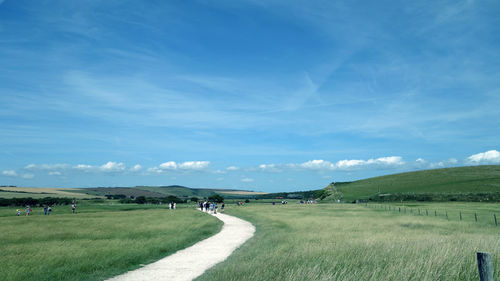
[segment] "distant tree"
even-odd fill
[[[224,202],[224,197],[220,196],[222,195],[216,194],[207,198],[209,199],[207,200],[211,201],[215,201],[216,203],[220,203]]]
[[[251,200],[247,199],[246,198],[245,203],[250,203],[250,201]]]
[[[198,202],[199,200],[200,199],[196,197],[192,197],[189,199],[193,202]]]
[[[140,204],[145,204],[147,201],[145,196],[139,196],[135,198],[135,203]]]

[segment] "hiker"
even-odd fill
[[[213,206],[214,214],[217,214],[217,209],[218,207],[216,203],[214,201]]]
[[[75,214],[76,212],[76,205],[74,201],[73,202],[71,207],[72,211],[72,214]]]
[[[201,200],[199,203],[200,210],[203,211],[204,208],[203,203]]]
[[[26,207],[26,216],[29,216],[32,210],[28,204]]]
[[[50,204],[47,208],[47,215],[50,215],[51,211],[51,209]]]
[[[21,212],[18,208],[16,211],[17,211],[17,216],[20,216]]]
[[[176,208],[176,203],[174,201],[173,206],[174,211]]]
[[[208,212],[209,206],[209,202],[206,201],[204,202],[205,212]]]
[[[209,203],[210,214],[211,213],[213,213],[214,205]]]
[[[221,208],[221,212],[224,212],[225,203],[223,202],[222,201]]]
[[[47,216],[48,209],[47,205],[45,205],[43,211],[45,216],[46,214]]]

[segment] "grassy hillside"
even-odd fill
[[[22,187],[0,187],[0,198],[24,198],[28,197],[35,198],[54,197],[71,198],[85,198],[100,197],[100,194],[85,193],[85,189],[69,188],[44,188]]]
[[[266,193],[261,192],[257,192],[241,190],[219,189],[188,188],[183,186],[174,185],[172,186],[144,186],[134,187],[137,189],[149,191],[167,195],[172,195],[183,198],[196,197],[200,198],[204,198],[215,195],[215,194],[219,194],[226,198],[249,198]]]
[[[20,187],[0,187],[0,198],[24,198],[29,197],[33,198],[56,197],[79,198],[86,198],[103,197],[107,195],[124,195],[128,197],[136,197],[140,196],[160,198],[170,196],[174,196],[185,199],[193,197],[204,198],[218,194],[226,198],[251,198],[268,193],[242,190],[224,189],[204,189],[190,188],[177,185],[171,186],[148,186],[126,187],[107,187],[85,188],[42,188]]]
[[[431,197],[438,196],[442,196],[442,198],[452,200],[454,195],[459,195],[465,198],[472,196],[476,194],[500,193],[500,165],[490,165],[488,166],[476,166],[438,169],[404,173],[378,177],[346,183],[335,184],[334,189],[342,194],[342,200],[347,201],[380,197],[379,195],[390,195],[398,198],[397,194],[401,195],[406,194],[426,194]],[[333,200],[332,195],[325,199]],[[331,185],[326,188],[332,189]]]

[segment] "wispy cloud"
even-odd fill
[[[3,172],[2,170],[2,175],[12,177],[17,177],[18,175],[16,171],[14,170],[4,170]]]

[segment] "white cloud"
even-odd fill
[[[12,170],[4,170],[3,172],[2,170],[2,175],[6,176],[15,177],[18,175],[16,171]]]
[[[328,161],[322,160],[311,160],[298,165],[291,164],[293,165],[290,166],[297,166],[301,168],[307,169],[318,170],[331,170],[335,169],[335,165],[332,163]]]
[[[61,170],[66,169],[70,167],[70,165],[66,164],[42,164],[38,165],[34,164],[30,164],[26,166],[25,165],[24,169],[33,171],[36,170]]]
[[[467,158],[467,162],[471,164],[485,164],[500,163],[500,152],[496,150],[491,150],[489,151],[472,155]]]
[[[235,166],[230,166],[225,169],[229,171],[234,171],[239,170],[239,168]]]
[[[147,172],[152,173],[162,173],[163,171],[163,170],[157,167],[150,167],[152,168],[148,168],[147,171]]]
[[[135,172],[137,172],[141,170],[142,168],[142,166],[138,164],[134,165],[131,169],[130,167],[130,171]]]
[[[445,167],[445,162],[443,161],[439,161],[441,162],[432,163],[428,166],[431,168],[441,168]]]
[[[79,164],[75,166],[74,165],[74,169],[85,171],[86,171],[86,172],[91,170],[95,168],[94,167],[90,165],[83,164]]]
[[[252,182],[255,180],[251,178],[244,178],[240,180],[243,182]]]
[[[176,162],[172,161],[168,161],[170,162],[166,162],[159,165],[159,167],[160,169],[173,170],[177,169],[177,165]]]
[[[58,171],[52,171],[47,174],[53,176],[58,176],[62,175],[62,173]]]
[[[31,179],[35,177],[35,176],[36,175],[32,174],[27,173],[29,174],[23,174],[21,177],[24,179]]]
[[[100,170],[104,172],[117,172],[124,171],[125,169],[125,164],[120,162],[120,163],[110,161],[105,164],[101,166],[100,165]]]
[[[415,162],[419,164],[425,164],[427,161],[421,158],[418,158]]]
[[[164,171],[171,170],[185,170],[183,171],[192,170],[202,170],[206,169],[210,165],[210,161],[188,161],[181,163],[177,163],[173,161],[169,161],[161,164],[157,167],[148,168],[147,172],[159,173],[166,172]]]
[[[278,165],[274,164],[262,164],[258,166],[261,171],[272,172],[280,172],[283,170],[281,169],[280,169]]]
[[[345,170],[353,168],[366,167],[376,167],[397,166],[404,165],[405,163],[400,156],[392,156],[388,157],[381,157],[376,159],[360,160],[353,159],[349,160],[341,160],[334,163],[324,160],[320,159],[316,160],[312,160],[299,164],[288,164],[287,166],[291,168],[301,169],[316,170]]]
[[[178,165],[180,169],[195,170],[200,170],[204,169],[208,167],[210,163],[209,161],[187,161],[189,162],[185,162]]]

